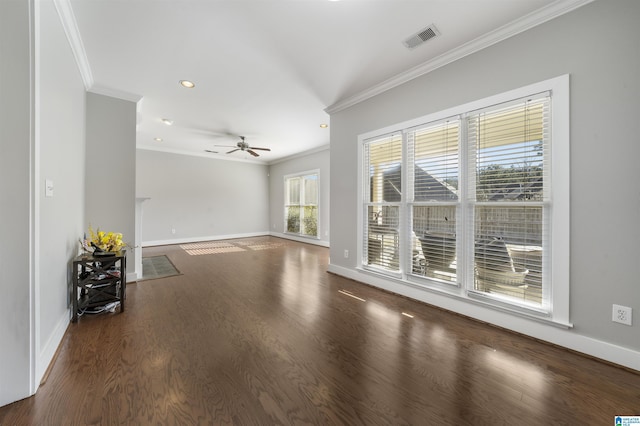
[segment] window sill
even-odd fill
[[[284,234],[289,236],[301,238],[311,239],[315,240],[319,240],[321,239],[317,236],[312,236],[296,233],[285,231]]]
[[[573,324],[558,321],[551,318],[547,312],[540,309],[513,304],[493,298],[482,293],[468,290],[457,284],[448,284],[435,281],[425,280],[413,280],[404,278],[400,273],[396,274],[388,274],[361,266],[356,268],[357,272],[371,277],[425,292],[440,295],[464,302],[496,311],[523,318],[562,329],[568,329],[573,328]],[[362,279],[364,283],[375,285],[374,283],[370,283],[368,279]],[[398,294],[403,294],[400,290]]]

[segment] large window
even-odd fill
[[[285,232],[303,236],[318,237],[318,186],[319,174],[317,171],[296,175],[285,176]]]
[[[362,267],[366,269],[398,278],[412,284],[449,292],[502,307],[516,307],[525,313],[550,316],[553,321],[568,323],[568,77],[561,77],[405,123],[361,138],[363,165],[362,182],[363,214]]]

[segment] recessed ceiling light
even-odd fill
[[[164,140],[161,138],[157,137],[153,139],[155,140],[154,141],[158,142],[162,142]]]
[[[165,124],[169,126],[171,126],[173,123],[173,121],[169,119],[165,118],[162,118],[161,121]]]
[[[319,125],[321,126],[319,127],[324,128],[328,128],[328,124],[324,123],[323,123]]]
[[[183,87],[188,88],[193,88],[195,87],[195,83],[191,82],[193,81],[185,80],[180,80],[179,82]]]

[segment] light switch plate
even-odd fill
[[[46,179],[45,182],[45,197],[53,197],[54,191],[53,193],[54,189],[53,181],[49,179]]]

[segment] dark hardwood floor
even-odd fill
[[[640,415],[640,374],[608,364],[327,273],[328,249],[270,237],[218,242],[187,251],[177,245],[144,249],[145,256],[166,254],[182,274],[129,285],[126,312],[83,317],[69,327],[46,381],[33,397],[0,408],[0,425],[111,425],[115,424],[194,425],[201,424],[280,425],[613,425],[615,415]]]

